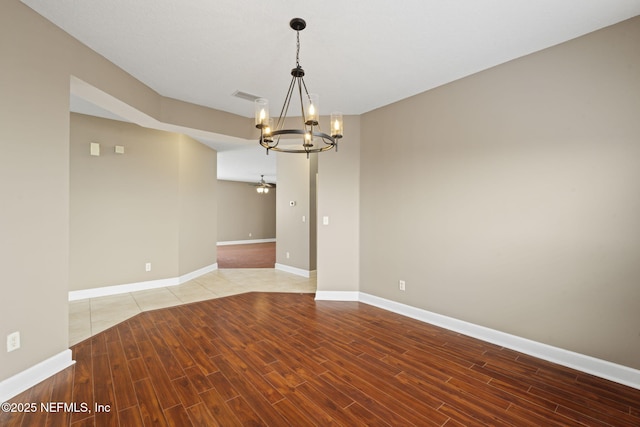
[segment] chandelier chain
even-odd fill
[[[299,31],[296,31],[296,40],[297,38],[296,45],[296,66],[299,67],[300,67],[299,57],[300,47],[300,42]]]

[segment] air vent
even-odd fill
[[[237,90],[232,94],[232,95],[239,98],[253,102],[257,99],[261,98],[260,97],[255,95]]]

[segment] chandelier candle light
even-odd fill
[[[266,148],[268,154],[270,150],[281,152],[296,153],[306,153],[308,158],[310,153],[316,153],[326,151],[335,147],[337,152],[338,141],[343,135],[343,120],[342,113],[336,112],[331,114],[330,129],[330,134],[322,132],[319,122],[319,95],[308,92],[304,79],[305,72],[300,65],[299,60],[300,43],[299,34],[306,26],[306,22],[300,18],[295,18],[290,21],[290,27],[296,31],[296,67],[291,70],[292,79],[279,116],[274,127],[274,119],[269,117],[269,103],[267,99],[260,98],[255,101],[255,122],[256,128],[260,129],[260,137],[259,142],[262,147]],[[301,117],[302,123],[300,128],[294,129],[284,129],[285,122],[293,93],[296,89],[300,99]],[[284,139],[298,138],[298,145],[287,145]],[[283,144],[279,144],[283,138]]]

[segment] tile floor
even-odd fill
[[[143,311],[151,310],[247,292],[257,291],[264,292],[293,292],[312,293],[316,291],[316,277],[306,278],[274,269],[219,269],[180,285],[110,296],[73,301],[69,303],[69,346],[74,345],[127,319]]]

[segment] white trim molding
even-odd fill
[[[359,301],[360,292],[356,291],[316,291],[315,300],[322,301]]]
[[[632,368],[531,340],[460,320],[361,292],[319,291],[316,294],[316,300],[349,301],[357,301],[440,327],[520,352],[532,356],[609,380],[640,390],[640,370]]]
[[[71,301],[115,295],[144,290],[155,289],[159,288],[179,285],[213,271],[218,269],[218,264],[215,263],[197,270],[178,277],[133,283],[73,291],[69,291],[68,299]]]
[[[194,271],[181,276],[178,279],[179,284],[182,284],[199,277],[210,272],[214,271],[218,269],[218,265],[219,264],[215,263],[210,265]]]
[[[268,238],[266,239],[242,240],[234,241],[223,241],[217,242],[217,246],[235,245],[246,244],[265,243],[276,242],[276,238]]]
[[[72,351],[67,349],[39,363],[0,382],[0,403],[5,402],[53,375],[76,363],[72,358]]]
[[[290,273],[307,278],[315,277],[316,273],[316,269],[311,271],[289,266],[283,264],[275,263],[274,268],[278,270],[284,271]]]

